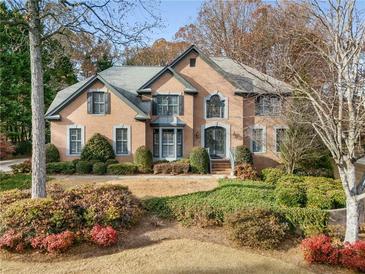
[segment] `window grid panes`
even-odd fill
[[[210,99],[206,101],[207,117],[208,118],[224,118],[225,105],[225,101],[220,99],[219,95],[213,95]]]
[[[81,129],[79,128],[73,128],[75,129],[70,129],[69,135],[70,145],[70,149],[69,147],[70,154],[80,154],[81,152]]]
[[[162,157],[167,158],[174,158],[175,156],[175,140],[174,130],[172,129],[163,129],[162,132]]]
[[[161,95],[157,96],[157,115],[165,116],[178,115],[179,113],[179,96],[177,95]]]
[[[252,129],[252,152],[263,152],[264,150],[264,129],[260,128],[256,128],[258,129]]]
[[[177,157],[182,157],[183,155],[183,138],[182,129],[177,129]]]
[[[269,95],[263,95],[256,98],[256,115],[267,116],[277,116],[281,114],[281,101],[279,96]]]
[[[116,154],[128,154],[128,129],[126,128],[117,128],[116,131],[116,141],[115,139],[116,145]]]
[[[159,133],[159,129],[154,129],[153,132],[153,156],[155,157],[159,157],[159,150],[160,148],[159,143],[160,145],[159,137],[160,137]]]
[[[96,114],[104,114],[105,112],[105,94],[102,92],[93,92],[93,113]]]
[[[276,130],[276,142],[275,146],[276,152],[280,152],[281,150],[281,144],[282,144],[285,137],[286,131],[286,129],[284,128],[279,128],[277,129]]]

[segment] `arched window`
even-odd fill
[[[225,108],[225,101],[223,100],[221,100],[220,96],[218,94],[211,96],[206,102],[206,114],[207,118],[224,118]]]

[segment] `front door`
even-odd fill
[[[222,127],[216,126],[214,127],[210,127],[206,129],[205,130],[205,147],[210,149],[209,150],[209,151],[211,158],[224,158],[226,155],[226,129]]]

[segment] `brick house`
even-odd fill
[[[198,146],[209,148],[210,155],[213,160],[228,161],[232,155],[231,151],[237,146],[245,145],[251,149],[254,157],[254,165],[258,170],[278,164],[278,152],[281,140],[286,127],[282,114],[282,95],[290,94],[290,86],[256,70],[238,63],[227,57],[208,57],[193,45],[185,51],[165,67],[151,66],[114,66],[91,77],[60,91],[47,111],[46,116],[51,125],[51,142],[59,149],[61,160],[71,160],[79,157],[82,147],[93,134],[100,133],[108,138],[114,149],[118,162],[132,161],[136,149],[143,145],[149,147],[155,160],[163,159],[172,160],[188,156],[193,147]]]

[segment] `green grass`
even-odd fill
[[[270,209],[276,212],[283,214],[293,226],[298,226],[307,234],[325,229],[327,222],[327,213],[318,209],[278,207],[275,203],[274,190],[275,186],[259,181],[245,181],[223,179],[219,181],[219,186],[213,190],[209,191],[193,193],[179,196],[169,197],[164,197],[147,199],[143,201],[144,207],[150,212],[162,218],[170,218],[175,219],[185,224],[194,224],[205,223],[224,224],[225,215],[239,210],[243,210],[253,208],[259,208]]]
[[[17,174],[13,175],[7,174],[1,174],[0,177],[0,192],[13,189],[27,189],[31,188],[31,175],[23,174]]]

